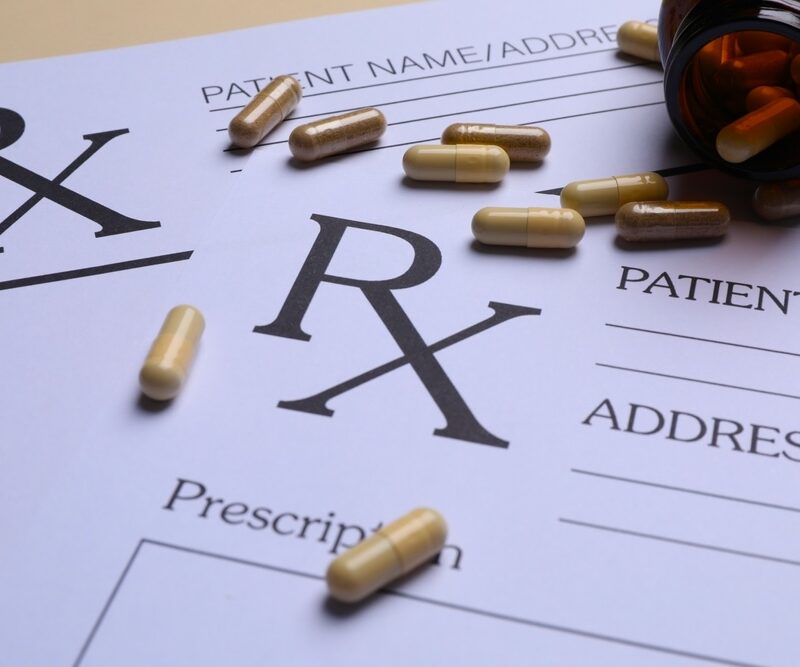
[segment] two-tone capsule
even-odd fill
[[[496,183],[502,180],[508,172],[510,165],[509,157],[502,148],[492,145],[460,145],[416,145],[407,150],[403,158],[403,168],[409,178],[422,181],[444,181],[462,183]]]
[[[585,234],[585,221],[578,212],[570,209],[546,208],[511,208],[491,207],[482,209],[475,214],[472,221],[473,236],[481,243],[492,245],[520,246],[531,248],[574,248]]]
[[[496,145],[500,147],[505,151],[512,162],[540,162],[547,156],[551,147],[551,139],[549,133],[541,128],[530,126],[461,123],[455,123],[447,127],[444,131],[441,138],[442,143],[450,145],[465,144]]]
[[[704,201],[694,202],[682,201],[651,201],[647,202],[632,202],[624,205],[617,211],[615,220],[617,232],[625,241],[635,242],[687,240],[722,237],[726,234],[730,219],[730,212],[723,203]]]
[[[753,207],[755,211],[762,219],[770,221],[785,219],[791,217],[800,216],[800,178],[783,182],[763,184],[756,189],[753,198]]]
[[[158,335],[152,345],[141,369],[139,379],[142,392],[151,399],[163,401],[172,399],[177,395],[184,384],[196,352],[196,348],[205,326],[204,318],[199,310],[189,305],[179,305],[169,311]]]
[[[387,525],[331,562],[326,574],[326,578],[330,595],[343,602],[357,602],[393,580],[409,572],[433,557],[441,550],[445,543],[447,532],[446,522],[437,511],[427,508],[419,508]]]
[[[662,200],[668,197],[668,186],[664,178],[655,173],[643,172],[643,173],[588,180],[577,181],[570,183],[562,190],[560,200],[562,207],[576,210],[585,217],[612,215],[623,205],[629,202],[651,200]]]
[[[785,98],[795,98],[794,93],[785,87],[775,86],[758,86],[749,91],[745,99],[745,106],[748,112],[754,111],[778,99]]]
[[[294,157],[302,161],[312,161],[344,152],[351,149],[377,141],[386,130],[386,119],[380,110],[373,108],[364,108],[298,126],[291,133],[289,139],[289,147]]]
[[[289,75],[282,75],[275,78],[264,88],[231,120],[228,130],[231,142],[236,146],[242,148],[250,148],[256,145],[273,129],[289,115],[299,102],[302,96],[302,88],[298,81]]]
[[[658,33],[657,26],[639,21],[627,21],[620,26],[617,33],[617,41],[619,50],[626,54],[635,56],[646,60],[661,63],[658,42]]]
[[[800,104],[795,98],[778,98],[736,120],[722,129],[716,137],[716,148],[719,156],[727,162],[737,164],[745,161],[759,154],[786,136],[800,129]]]

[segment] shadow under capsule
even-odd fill
[[[667,250],[684,250],[692,248],[699,248],[716,246],[722,244],[725,240],[725,236],[719,237],[692,239],[661,241],[638,241],[634,242],[625,240],[620,236],[616,236],[614,240],[614,244],[619,250],[634,252],[640,251]]]
[[[554,259],[559,260],[573,257],[577,252],[577,248],[557,248],[547,249],[531,248],[516,246],[511,246],[491,245],[485,244],[473,239],[470,243],[470,248],[475,252],[486,255],[509,256],[514,256],[543,259]]]
[[[153,399],[147,396],[143,392],[139,392],[138,398],[136,402],[136,406],[139,411],[155,414],[161,413],[169,408],[173,403],[175,399],[170,399],[161,401]]]
[[[463,192],[472,190],[482,192],[496,190],[502,183],[460,183],[448,181],[423,181],[412,179],[405,175],[401,179],[402,186],[410,189],[421,190],[433,190],[459,192]]]

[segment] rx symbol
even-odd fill
[[[334,412],[326,405],[331,399],[406,365],[412,368],[445,418],[445,426],[434,431],[435,435],[499,447],[507,447],[509,443],[488,431],[476,418],[436,357],[437,352],[515,318],[540,315],[541,309],[496,302],[488,302],[493,314],[478,322],[431,344],[426,343],[394,295],[394,291],[417,286],[427,281],[438,271],[442,260],[440,251],[434,243],[422,235],[403,229],[314,214],[310,217],[321,226],[318,235],[276,319],[269,324],[255,327],[254,332],[302,341],[309,341],[311,336],[302,329],[302,321],[320,285],[326,283],[360,289],[363,294],[400,349],[402,355],[325,390],[302,399],[279,402],[278,407],[331,417]],[[401,239],[410,245],[414,254],[410,267],[402,275],[386,280],[365,280],[327,273],[328,267],[347,228],[364,230],[385,234]]]
[[[160,227],[160,222],[135,219],[124,215],[62,185],[64,181],[112,139],[128,133],[128,129],[115,130],[83,135],[91,144],[55,177],[49,179],[5,158],[0,156],[0,176],[5,178],[33,192],[34,194],[0,223],[0,235],[6,232],[9,228],[44,198],[100,225],[101,229],[95,233],[96,238]],[[0,150],[14,144],[25,132],[25,122],[21,115],[12,110],[0,108]]]

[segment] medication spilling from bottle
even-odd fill
[[[632,20],[622,24],[617,32],[618,49],[624,53],[654,62],[660,63],[658,40],[658,31],[656,26],[645,22]]]
[[[800,216],[800,179],[795,179],[788,181],[763,184],[756,189],[753,198],[753,207],[758,216],[767,221],[780,220]]]
[[[668,113],[678,133],[699,155],[702,161],[737,175],[758,180],[785,180],[800,176],[800,108],[797,104],[800,75],[800,3],[786,0],[749,0],[745,2],[721,2],[717,0],[663,0],[658,22],[659,46],[664,68],[664,96]]]

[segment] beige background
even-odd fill
[[[0,12],[0,62],[52,56],[193,36],[313,16],[402,4],[405,0],[4,0]]]

